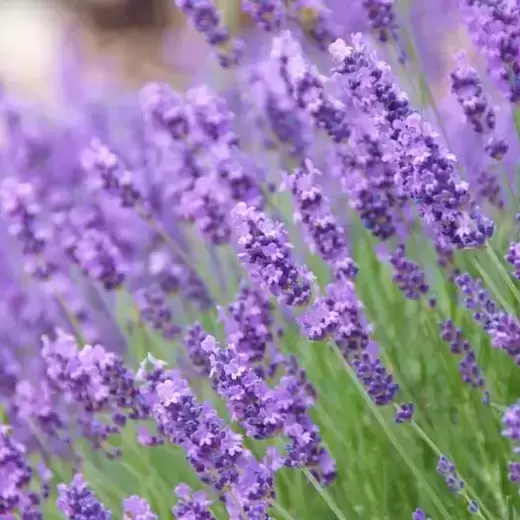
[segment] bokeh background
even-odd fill
[[[70,59],[76,53],[80,52],[82,67],[106,80],[108,72],[130,86],[138,86],[148,80],[168,80],[180,88],[191,82],[194,76],[204,70],[209,49],[176,9],[174,0],[0,0],[0,79],[12,90],[29,97],[37,97],[49,102],[56,100],[58,71],[61,59]],[[455,0],[422,0],[413,2],[411,10],[416,41],[436,90],[445,88],[447,73],[453,65],[452,54],[469,43],[467,34],[454,13]],[[327,0],[326,4],[333,9],[347,36],[349,32],[365,29],[362,13],[352,4],[345,10],[345,0]],[[240,12],[240,0],[217,0],[216,2],[233,32],[242,34],[253,31],[251,22]],[[64,52],[70,55],[66,58],[60,57]],[[98,71],[101,64],[104,72]]]

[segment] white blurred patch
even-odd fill
[[[50,96],[53,80],[48,73],[52,68],[52,62],[59,35],[59,28],[63,22],[63,15],[52,4],[43,0],[0,0],[0,78],[10,87],[24,93],[46,97]]]

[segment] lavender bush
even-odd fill
[[[0,341],[0,519],[34,520],[42,518],[156,520],[455,519],[475,517],[490,520],[520,518],[520,285],[518,177],[520,173],[520,5],[510,0],[445,0],[434,14],[429,1],[355,0],[349,3],[321,0],[248,0],[241,3],[253,26],[237,35],[212,0],[177,0],[176,4],[207,46],[211,64],[184,93],[162,83],[151,83],[134,92],[120,86],[116,95],[81,74],[81,63],[64,63],[59,75],[65,99],[59,116],[4,89],[0,92],[0,187],[2,278]],[[445,46],[454,33],[468,35],[460,50]]]

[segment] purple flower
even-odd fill
[[[81,474],[76,474],[70,484],[67,485],[63,483],[58,485],[58,494],[57,505],[59,509],[67,519],[72,520],[80,519],[91,520],[112,520],[112,513],[101,504],[90,489]]]
[[[294,216],[297,222],[301,222],[310,240],[311,251],[318,253],[333,269],[337,261],[344,262],[350,260],[352,267],[350,271],[352,275],[358,274],[354,263],[350,258],[348,252],[346,234],[330,210],[329,203],[318,182],[318,178],[322,173],[314,167],[310,160],[306,160],[301,168],[297,169],[290,175],[284,174],[284,184],[291,193],[297,210]]]
[[[459,53],[458,57],[459,65],[451,74],[451,88],[463,110],[464,114],[476,133],[488,136],[488,141],[485,147],[489,155],[495,159],[500,160],[507,151],[508,147],[507,143],[503,140],[498,140],[494,136],[496,121],[496,108],[492,106],[489,97],[485,94],[483,86],[476,70],[468,64],[464,53]]]
[[[286,146],[291,155],[297,157],[304,157],[313,140],[312,123],[307,113],[300,108],[293,96],[293,89],[288,70],[289,49],[280,45],[278,54],[272,54],[269,58],[254,65],[250,71],[247,80],[250,94],[246,100],[252,109],[255,128],[260,129],[264,145],[268,149],[276,148],[280,144]]]
[[[394,382],[393,377],[384,366],[379,358],[373,356],[366,351],[352,361],[352,365],[358,378],[375,404],[381,406],[391,403],[394,399],[400,387]]]
[[[284,465],[291,468],[308,468],[316,479],[325,485],[332,483],[336,476],[335,462],[323,444],[318,426],[314,424],[309,416],[308,412],[316,400],[316,391],[307,378],[306,371],[299,366],[295,357],[291,356],[284,362],[285,372],[274,391],[278,405],[278,411],[284,415],[283,432],[289,440],[283,460]]]
[[[398,28],[394,6],[394,0],[363,0],[363,6],[370,25],[382,43],[386,43],[398,40]]]
[[[479,50],[487,57],[488,72],[499,88],[504,92],[511,103],[517,103],[520,99],[520,29],[520,7],[517,3],[501,0],[490,2],[478,0],[462,0],[460,5],[474,43]]]
[[[140,497],[133,495],[123,500],[123,510],[124,520],[158,520],[158,516],[154,514],[150,506],[146,500]]]
[[[484,331],[490,336],[493,346],[503,350],[514,359],[516,364],[520,364],[520,323],[516,317],[508,314],[504,311],[499,309],[496,303],[491,297],[486,289],[483,288],[481,280],[474,280],[468,273],[462,273],[455,276],[455,282],[463,294],[466,307],[473,311],[473,319],[480,324]]]
[[[309,303],[311,296],[311,287],[309,279],[309,274],[305,272],[294,263],[291,253],[292,246],[288,240],[286,231],[280,223],[275,224],[268,219],[266,215],[243,203],[238,203],[232,211],[232,219],[238,239],[237,243],[239,252],[238,256],[254,282],[277,297],[280,302],[293,307],[305,306]]]
[[[118,199],[122,207],[129,208],[133,208],[138,207],[144,210],[144,203],[143,196],[137,188],[131,172],[123,163],[120,157],[113,152],[98,139],[92,139],[89,147],[84,150],[81,161],[88,183],[90,175],[94,177],[90,182],[95,186],[100,188]]]
[[[508,253],[505,258],[514,268],[514,275],[517,280],[520,280],[520,243],[512,242],[509,247]]]
[[[364,225],[374,236],[382,240],[387,240],[396,234],[402,211],[406,204],[407,197],[395,181],[396,168],[384,156],[384,141],[376,131],[359,135],[355,132],[350,139],[350,149],[338,151],[338,165],[337,172],[342,188],[348,195],[351,207],[356,211]]]
[[[430,516],[429,518],[424,511],[424,510],[418,508],[413,512],[412,516],[412,520],[430,520]]]
[[[366,114],[382,136],[386,136],[390,151],[385,159],[395,163],[397,180],[401,190],[415,202],[424,221],[445,242],[458,248],[480,247],[494,233],[493,223],[485,217],[470,196],[468,185],[458,177],[455,167],[455,157],[444,149],[437,134],[423,121],[418,113],[412,110],[407,97],[389,75],[389,68],[385,63],[376,61],[375,57],[369,54],[358,34],[350,48],[343,40],[338,40],[330,46],[330,51],[338,65],[334,70],[334,75],[345,93],[360,110]]]
[[[294,0],[289,4],[290,16],[296,19],[302,29],[315,44],[322,50],[327,50],[329,44],[333,42],[338,36],[340,28],[335,20],[333,11],[329,9],[323,0]]]
[[[184,339],[184,348],[193,366],[200,375],[209,376],[211,368],[210,361],[208,354],[203,350],[202,345],[207,336],[207,334],[199,323],[195,323],[187,329]]]
[[[186,14],[194,28],[203,35],[207,42],[216,49],[218,58],[220,65],[227,68],[237,65],[240,59],[242,52],[242,43],[231,38],[229,31],[222,23],[219,13],[213,1],[214,0],[176,0],[176,6]]]
[[[440,456],[438,460],[437,467],[437,471],[439,475],[443,476],[448,487],[452,492],[457,493],[464,488],[464,483],[457,474],[455,466],[448,458],[444,456]]]
[[[502,435],[512,440],[514,445],[514,453],[516,454],[520,453],[520,401],[507,408],[502,418],[503,426]],[[512,482],[519,483],[520,481],[520,462],[509,462],[509,478]]]
[[[337,143],[347,141],[351,133],[349,117],[344,104],[330,95],[325,88],[325,80],[319,73],[317,69],[306,62],[301,49],[298,43],[289,32],[286,32],[274,39],[271,51],[271,58],[278,63],[289,93],[293,98],[299,108],[310,115],[316,127],[324,129],[331,139]]]
[[[286,12],[284,4],[282,0],[243,0],[242,4],[242,8],[246,13],[250,15],[254,22],[265,31],[279,30],[286,17]]]
[[[239,422],[244,428],[247,436],[257,439],[273,438],[281,429],[285,418],[278,410],[277,395],[267,385],[250,364],[246,356],[237,352],[233,344],[225,348],[221,348],[212,336],[207,336],[201,344],[202,349],[210,359],[211,368],[210,377],[214,388],[217,393],[226,403],[232,420]]]
[[[408,422],[412,420],[414,412],[414,403],[410,402],[411,403],[406,403],[399,405],[397,410],[394,416],[395,423],[400,424]]]
[[[226,426],[209,403],[201,404],[197,402],[186,381],[177,372],[169,371],[168,378],[156,385],[156,399],[152,413],[160,433],[164,435],[174,444],[182,446],[185,451],[189,461],[203,482],[210,485],[226,499],[228,511],[233,519],[241,517],[233,513],[233,504],[245,513],[254,512],[265,516],[273,490],[273,479],[271,474],[266,475],[262,465],[243,446],[243,438]]]
[[[446,320],[441,326],[441,338],[450,345],[451,352],[456,355],[463,356],[459,366],[460,373],[464,382],[476,388],[480,388],[484,387],[485,383],[480,369],[476,362],[476,355],[469,343],[463,336],[461,330],[457,329],[451,320]]]
[[[159,286],[151,286],[137,291],[135,295],[135,300],[139,309],[142,320],[149,325],[166,339],[172,339],[178,336],[182,329],[173,323],[173,314],[166,300],[166,296]]]
[[[426,280],[425,273],[419,265],[405,257],[405,246],[401,244],[394,251],[390,257],[390,262],[394,270],[393,281],[404,294],[408,298],[414,300],[418,300],[423,296],[427,294],[430,288]]]
[[[126,422],[127,417],[138,418],[142,412],[140,398],[133,373],[125,367],[122,359],[114,353],[107,352],[101,345],[86,345],[80,350],[74,337],[58,330],[55,338],[43,337],[42,357],[46,365],[46,373],[52,386],[63,395],[64,399],[77,410],[77,421],[84,435],[91,440],[95,447],[101,447],[102,443],[112,434],[117,433]],[[101,421],[101,415],[111,414],[111,418],[106,422]]]
[[[3,216],[7,219],[8,225],[7,229],[9,234],[19,241],[24,257],[24,264],[26,272],[37,279],[46,280],[54,273],[57,267],[45,254],[49,241],[52,237],[52,230],[46,226],[42,208],[38,201],[36,189],[31,183],[19,182],[13,177],[6,177],[1,184],[0,193],[0,205]]]
[[[234,345],[238,353],[246,356],[250,365],[261,365],[268,349],[274,339],[272,331],[274,325],[272,313],[273,307],[269,300],[259,291],[243,283],[235,301],[227,306],[222,316],[228,342]]]
[[[28,461],[25,447],[13,439],[7,426],[1,424],[0,429],[0,470],[2,477],[2,484],[0,488],[0,515],[10,518],[18,517],[39,520],[43,519],[43,515],[40,509],[40,504],[45,495],[29,490],[35,479],[34,473]]]
[[[120,287],[124,281],[127,270],[119,250],[111,240],[108,234],[96,229],[88,229],[77,238],[74,242],[67,246],[70,255],[74,262],[76,262],[86,276],[92,281],[101,283],[105,289],[109,291],[114,290]]]
[[[176,505],[172,508],[172,513],[177,520],[215,520],[215,518],[209,509],[211,502],[203,492],[193,492],[189,486],[185,484],[180,484],[175,489],[175,493],[179,500]]]

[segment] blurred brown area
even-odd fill
[[[53,75],[58,64],[60,46],[80,45],[85,67],[89,69],[101,61],[109,64],[112,72],[128,85],[137,86],[149,80],[168,81],[182,88],[203,64],[208,50],[201,38],[185,21],[184,16],[176,9],[174,0],[0,0],[0,79],[13,89],[47,100],[54,96]],[[227,11],[236,0],[221,0]]]

